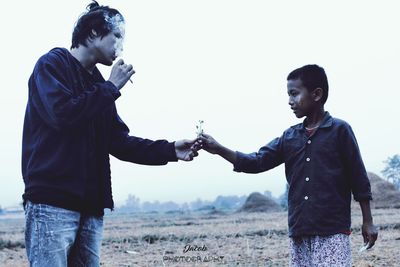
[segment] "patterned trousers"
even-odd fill
[[[350,236],[345,234],[334,234],[336,235],[324,236],[307,236],[290,238],[290,251],[291,257],[290,262],[290,266],[295,267],[328,267],[332,266],[339,267],[351,267],[351,255]]]

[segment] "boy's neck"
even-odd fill
[[[325,111],[323,106],[320,107],[307,116],[305,122],[305,127],[310,128],[314,128],[319,126],[323,119],[325,114]]]
[[[70,52],[74,58],[76,58],[81,64],[89,73],[93,73],[93,71],[97,62],[96,61],[95,57],[94,57],[89,48],[82,45],[81,45],[77,48],[72,48],[70,51]]]

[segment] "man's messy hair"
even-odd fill
[[[99,5],[97,1],[92,1],[87,7],[87,12],[83,13],[79,18],[75,25],[72,36],[72,43],[71,48],[78,48],[80,45],[87,46],[88,39],[92,39],[96,37],[103,37],[110,33],[115,27],[115,22],[123,23],[124,19],[119,11],[108,6],[103,6]]]

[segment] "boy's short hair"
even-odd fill
[[[323,68],[315,64],[311,65],[306,65],[294,70],[288,75],[287,80],[295,80],[300,79],[305,87],[311,92],[313,90],[320,87],[323,91],[323,95],[321,100],[323,105],[327,101],[329,88],[328,81],[325,71]]]
[[[87,46],[86,42],[88,38],[93,38],[98,36],[103,37],[110,33],[116,27],[115,23],[124,23],[124,18],[118,10],[111,8],[107,6],[100,6],[97,1],[93,1],[86,8],[88,11],[81,15],[75,25],[72,36],[72,43],[71,48],[78,48],[80,45]],[[96,36],[93,34],[92,30],[96,31]]]

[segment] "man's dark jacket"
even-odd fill
[[[53,205],[59,207],[102,216],[104,208],[113,208],[109,158],[109,153],[121,160],[148,165],[163,165],[170,161],[177,161],[174,144],[164,140],[153,141],[128,135],[130,130],[119,117],[116,110],[115,101],[120,95],[119,90],[110,82],[104,80],[96,67],[91,75],[65,48],[55,48],[40,58],[36,64],[29,81],[29,95],[24,122],[22,152],[22,173],[25,184],[24,203],[28,200],[32,202]]]

